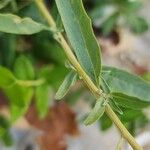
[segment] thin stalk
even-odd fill
[[[85,83],[90,90],[96,97],[100,97],[103,93],[104,94],[102,90],[98,89],[96,86],[85,72],[82,68],[78,61],[77,60],[71,49],[65,39],[61,33],[57,33],[54,37],[60,44],[63,48],[68,58],[71,63],[76,69],[78,73],[82,78]],[[128,141],[134,150],[142,150],[142,149],[135,140],[125,127],[121,122],[117,116],[108,104],[106,106],[106,113],[113,122],[117,127],[121,133],[124,138]],[[35,0],[35,2],[40,11],[43,15],[44,17],[47,21],[50,27],[52,27],[56,28],[56,24],[53,18],[47,9],[45,5],[42,0]]]
[[[42,79],[34,80],[17,80],[16,83],[21,86],[27,87],[34,86],[39,86],[45,83],[45,79],[41,78]]]

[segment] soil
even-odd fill
[[[79,132],[78,127],[76,122],[76,118],[75,114],[65,102],[60,102],[62,103],[55,103],[55,105],[49,110],[48,114],[44,119],[40,120],[37,116],[38,116],[36,110],[34,106],[32,106],[26,116],[27,119],[30,124],[34,127],[42,131],[42,132],[41,136],[37,139],[40,146],[42,150],[51,150],[49,149],[56,150],[65,150],[67,149],[67,145],[65,141],[65,139],[66,135],[70,135],[75,136],[79,134]]]

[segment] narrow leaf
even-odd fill
[[[110,32],[114,29],[117,24],[118,18],[119,18],[119,14],[120,13],[116,12],[114,13],[105,20],[102,24],[102,26],[101,24],[103,34],[106,35],[110,34]]]
[[[84,122],[85,125],[90,125],[96,121],[102,116],[105,111],[105,106],[103,105],[104,101],[104,100],[105,99],[101,98],[99,99],[98,99],[93,109],[88,116]]]
[[[123,115],[123,112],[116,102],[112,99],[110,99],[109,102],[110,106],[112,107],[114,111],[118,112],[120,115]]]
[[[108,85],[110,90],[111,95],[113,96],[115,101],[119,104],[123,106],[132,108],[133,109],[139,109],[150,105],[150,93],[149,95],[150,88],[150,84],[146,82],[141,78],[137,76],[122,70],[116,68],[110,67],[104,67],[103,70],[102,77],[104,78]]]
[[[83,68],[93,81],[98,85],[98,82],[101,69],[100,50],[99,46],[93,33],[91,22],[91,21],[87,15],[84,8],[81,0],[56,0],[56,4],[62,20],[63,24],[69,40],[77,57],[78,61],[79,61]]]
[[[34,69],[31,63],[28,58],[24,56],[21,56],[17,58],[15,62],[14,69],[15,76],[19,79],[26,80],[30,80],[34,79],[35,76]]]
[[[36,107],[38,111],[40,118],[44,118],[46,115],[48,111],[50,105],[49,101],[50,103],[50,96],[51,92],[50,87],[46,84],[44,84],[36,88],[35,94],[36,98],[35,105],[36,103]]]
[[[18,16],[11,14],[0,14],[0,31],[2,32],[16,34],[24,34],[28,35],[32,34],[37,33],[43,30],[50,30],[49,28],[44,25],[34,21],[30,18],[23,18],[23,19]]]
[[[11,71],[4,67],[0,67],[0,87],[3,88],[8,88],[15,83],[16,79],[15,78],[11,72]]]
[[[76,72],[72,71],[65,77],[65,78],[63,82],[59,88],[55,96],[55,98],[59,100],[63,98],[67,93],[69,91],[70,87],[74,85],[77,80],[77,76]]]
[[[134,16],[135,15],[131,16],[133,15],[129,16],[131,17],[127,16],[127,19],[129,23],[130,27],[132,31],[138,34],[142,33],[148,30],[149,26],[148,22],[143,18],[142,17]]]

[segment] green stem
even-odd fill
[[[82,78],[84,82],[90,90],[96,97],[96,98],[102,96],[102,93],[104,97],[106,95],[104,94],[102,90],[98,89],[94,83],[93,83],[89,77],[82,68],[81,66],[74,55],[70,47],[69,46],[61,33],[57,33],[54,37],[60,44],[63,48],[68,58],[71,63],[76,69],[78,73]],[[124,126],[121,122],[117,116],[113,111],[109,105],[106,105],[106,113],[109,117],[112,120],[119,130],[124,138],[128,141],[134,150],[142,150],[142,149],[135,140],[132,136]],[[51,15],[48,11],[42,0],[35,0],[35,2],[40,11],[43,15],[44,17],[47,21],[49,25],[50,26],[56,28],[56,24]]]
[[[44,82],[45,84],[45,79],[41,78],[42,79],[34,80],[18,80],[16,81],[18,85],[27,87],[34,86],[39,86],[43,84]]]

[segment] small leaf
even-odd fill
[[[13,123],[18,120],[18,119],[24,115],[25,115],[26,111],[27,112],[29,105],[30,104],[26,105],[25,105],[21,107],[17,105],[16,106],[13,102],[10,106],[10,110],[11,116],[10,121],[11,119],[11,123]]]
[[[1,138],[3,142],[6,146],[12,146],[13,142],[12,136],[9,130],[5,131],[5,133]]]
[[[104,100],[105,99],[102,98],[98,99],[94,107],[84,122],[85,125],[90,125],[96,121],[102,116],[105,111],[105,106],[103,105],[104,101]]]
[[[85,71],[93,81],[94,82],[98,85],[99,81],[99,76],[101,71],[101,67],[100,50],[98,43],[93,33],[91,22],[91,21],[87,15],[84,8],[81,0],[56,0],[56,4],[62,20],[68,38],[71,44],[76,55],[78,60]],[[86,24],[86,28],[85,26]]]
[[[10,70],[6,69],[8,68],[2,67],[0,65],[0,87],[3,88],[8,88],[12,86],[16,81],[15,77],[13,75]]]
[[[14,65],[14,71],[15,75],[18,79],[25,80],[33,80],[35,76],[34,69],[31,63],[28,58],[24,56],[21,56],[17,58]]]
[[[0,50],[1,56],[0,60],[1,58],[2,63],[5,67],[12,68],[14,61],[16,53],[16,49],[18,44],[17,40],[17,36],[16,35],[4,34],[1,33],[1,37],[0,39],[1,43],[0,48],[1,46]]]
[[[129,24],[132,31],[136,33],[140,33],[139,34],[144,32],[148,30],[149,26],[146,20],[142,18],[137,16],[134,16],[130,15],[132,16],[128,17]]]
[[[33,95],[33,88],[29,87],[23,87],[17,84],[15,84],[9,88],[5,89],[4,92],[9,99],[9,100],[11,103],[16,105],[22,107],[28,104],[30,101]]]
[[[11,120],[12,124],[14,122],[25,114],[28,109],[32,99],[33,95],[33,88],[29,87],[23,87],[16,84],[17,85],[15,85],[11,88],[7,89],[5,92],[9,99],[10,103]]]
[[[4,8],[5,7],[9,4],[11,0],[1,0],[0,3],[0,9]]]
[[[50,85],[44,84],[42,85],[37,87],[35,92],[36,100],[35,102],[37,110],[39,114],[40,118],[44,118],[46,115],[49,109],[50,104],[49,101],[50,103],[50,98],[51,90],[49,86]]]
[[[32,34],[37,33],[43,30],[49,30],[51,29],[46,26],[42,24],[38,23],[34,21],[30,18],[23,18],[23,19],[18,16],[11,14],[0,14],[0,31],[2,32],[16,34],[21,34],[28,35]]]
[[[142,112],[143,111],[138,110],[126,109],[125,111],[124,109],[124,114],[120,116],[121,121],[124,123],[130,122],[135,120],[140,117],[144,115]]]
[[[103,91],[108,94],[110,93],[110,89],[107,83],[103,77],[101,75],[100,80],[100,85]]]
[[[57,90],[62,82],[62,81],[65,77],[68,72],[67,68],[63,67],[65,66],[55,65],[57,66],[46,66],[40,70],[39,75],[40,78],[44,78],[48,84],[52,86],[55,90]]]
[[[114,111],[118,112],[120,115],[123,115],[123,112],[116,102],[112,99],[110,99],[109,102],[110,106],[112,107]]]
[[[65,78],[63,82],[59,88],[55,96],[55,98],[59,100],[63,98],[67,93],[69,91],[70,87],[74,85],[77,80],[77,76],[76,72],[72,71],[65,77]]]
[[[114,99],[118,104],[122,106],[127,107],[134,109],[140,109],[150,105],[150,93],[149,95],[150,88],[150,84],[146,82],[141,78],[137,76],[122,70],[116,68],[110,67],[103,67],[103,71],[102,76],[104,78],[108,85],[110,90],[110,92]]]
[[[112,95],[114,99],[120,106],[128,108],[137,110],[142,109],[146,107],[150,106],[150,102],[148,102],[144,100],[134,97],[130,96],[120,93],[113,93],[110,95]]]
[[[119,14],[120,13],[116,12],[114,13],[110,16],[103,22],[101,26],[103,34],[106,35],[110,34],[110,32],[114,29],[117,24],[118,18],[119,18]]]
[[[10,122],[7,120],[8,119],[2,116],[0,116],[0,136],[1,140],[4,144],[8,146],[12,145],[12,138],[10,132]]]
[[[100,128],[103,132],[104,131],[111,127],[112,126],[112,122],[108,116],[104,113],[104,114],[98,122],[100,124]]]

